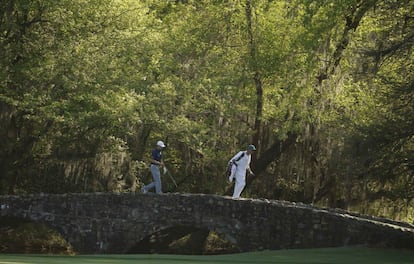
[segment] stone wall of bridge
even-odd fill
[[[249,251],[269,249],[327,247],[355,245],[370,245],[414,249],[414,226],[404,223],[378,218],[362,216],[344,211],[318,208],[308,205],[287,202],[258,199],[246,199],[234,200],[229,197],[198,194],[164,194],[160,195],[127,193],[123,194],[103,193],[86,193],[82,194],[64,194],[58,195],[44,194],[21,196],[0,196],[0,216],[25,218],[35,222],[43,223],[59,232],[79,253],[125,253],[146,237],[161,230],[177,227],[193,227],[211,230],[223,235],[243,251]]]

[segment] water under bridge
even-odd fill
[[[324,209],[305,204],[263,199],[244,199],[234,200],[229,197],[203,194],[145,194],[125,193],[121,194],[107,193],[84,193],[80,194],[37,194],[22,196],[0,196],[0,216],[22,218],[46,225],[60,233],[78,253],[125,253],[152,234],[164,230],[184,227],[209,230],[220,234],[243,251],[251,251],[269,249],[327,247],[358,245],[368,245],[414,249],[414,226],[406,223],[356,214],[336,209]]]

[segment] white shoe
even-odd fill
[[[142,186],[141,192],[144,194],[146,194],[148,191],[143,187]]]

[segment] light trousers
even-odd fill
[[[150,170],[153,177],[153,182],[143,187],[144,190],[147,191],[155,187],[155,191],[157,194],[162,193],[161,175],[160,170],[160,166],[159,166],[152,164],[151,163]]]
[[[235,183],[233,195],[232,197],[235,198],[239,198],[246,184],[246,172],[244,171],[239,171],[236,169],[235,168],[233,172],[233,167],[232,169],[232,173],[231,177],[235,179]]]

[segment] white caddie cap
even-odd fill
[[[166,147],[163,141],[159,141],[155,144],[158,146],[162,147],[162,148]]]

